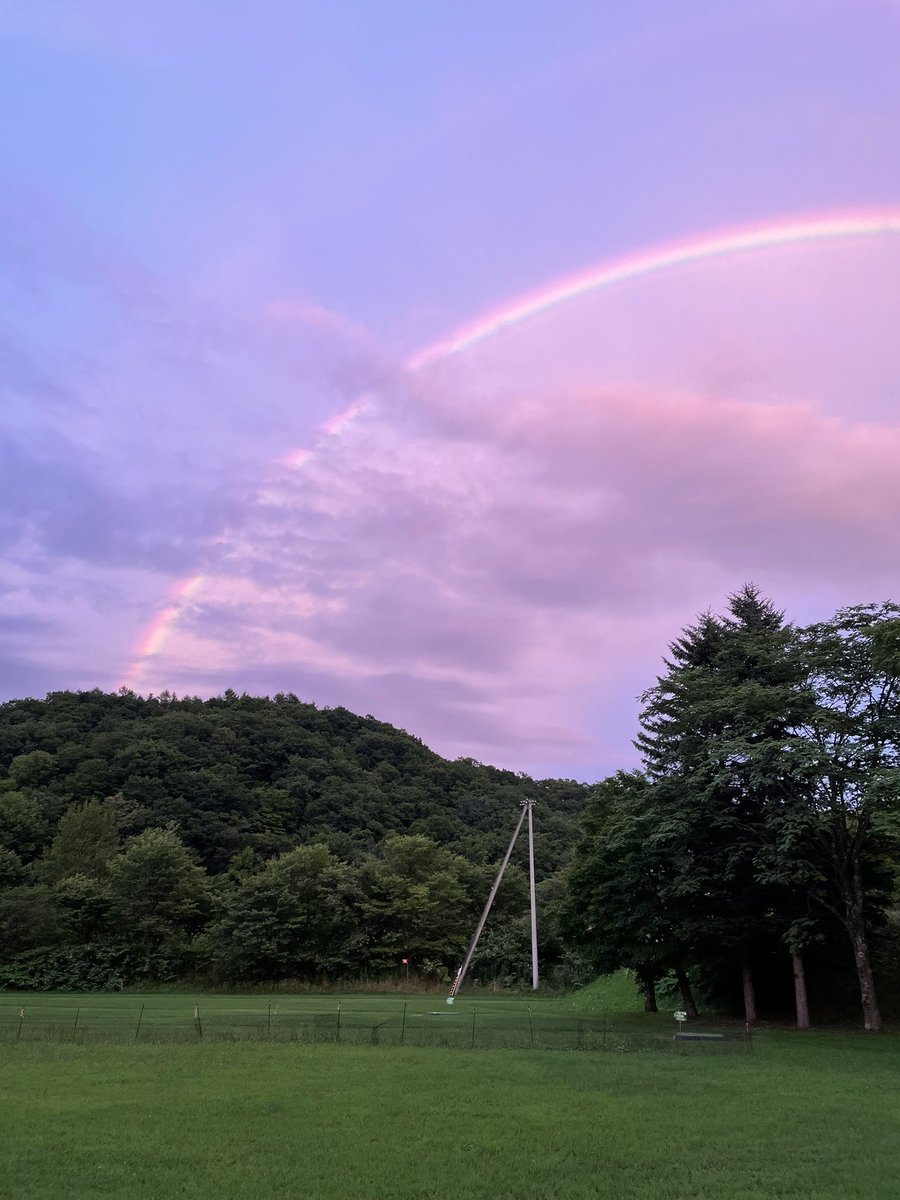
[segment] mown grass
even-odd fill
[[[441,1200],[450,1195],[479,1200],[649,1200],[861,1200],[895,1196],[900,1168],[900,1039],[857,1035],[768,1033],[761,1036],[752,1055],[628,1055],[458,1050],[277,1044],[89,1045],[24,1042],[0,1047],[5,1086],[0,1099],[0,1195],[4,1200],[213,1198],[303,1197],[309,1200]]]
[[[84,994],[10,994],[0,995],[0,1042],[66,1041],[185,1042],[204,1040],[256,1040],[500,1048],[581,1049],[607,1047],[616,1028],[598,1008],[596,988],[589,994],[566,999],[468,994],[451,1005],[432,994],[398,997],[391,995],[188,995],[184,993]],[[671,1041],[672,1024],[670,1016],[654,1027],[647,1023],[639,1030],[633,1028],[633,1014],[622,1014],[619,1043],[627,1030],[632,1042]],[[614,1000],[621,1001],[622,981],[612,981]]]

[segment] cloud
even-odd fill
[[[159,662],[148,665],[146,679],[190,688],[202,670],[205,688],[239,679],[361,709],[408,726],[448,754],[479,752],[506,765],[557,767],[601,753],[591,721],[602,719],[627,759],[638,692],[651,681],[665,643],[698,611],[750,578],[773,591],[779,603],[816,589],[878,597],[895,577],[896,563],[885,560],[900,496],[900,428],[879,423],[854,424],[804,403],[778,404],[639,387],[608,387],[566,392],[452,395],[452,421],[447,421],[447,392],[422,390],[415,413],[408,394],[388,396],[320,449],[305,468],[278,474],[232,539]]]
[[[205,298],[166,278],[146,272],[111,240],[93,237],[67,207],[7,188],[3,194],[0,251],[5,288],[0,295],[0,376],[3,399],[0,438],[0,581],[20,617],[33,612],[50,623],[60,675],[86,686],[115,684],[129,645],[168,593],[173,575],[196,572],[242,522],[274,457],[319,435],[322,423],[357,401],[357,384],[387,379],[387,363],[357,328],[335,322],[323,331],[321,313],[293,309],[277,318],[228,293]],[[22,647],[21,677],[30,652],[37,686],[46,677],[47,641],[37,636]],[[0,681],[5,696],[12,686],[12,672]],[[78,630],[71,619],[76,610],[84,623]]]
[[[474,755],[509,767],[588,778],[632,762],[638,694],[653,680],[666,644],[686,622],[750,579],[800,619],[824,615],[839,602],[880,597],[896,585],[893,520],[900,494],[900,428],[879,396],[864,406],[828,380],[852,375],[844,350],[852,300],[820,305],[822,328],[799,334],[792,356],[777,321],[767,323],[741,263],[708,265],[706,293],[694,275],[677,321],[668,279],[631,298],[637,312],[670,322],[656,340],[611,296],[523,328],[466,358],[407,373],[353,324],[299,302],[280,301],[255,319],[224,308],[187,317],[178,304],[143,337],[139,320],[123,380],[147,359],[152,379],[177,378],[176,392],[154,416],[145,381],[137,390],[136,408],[67,473],[63,443],[46,442],[60,471],[58,481],[34,483],[27,460],[16,469],[32,539],[55,570],[66,555],[94,572],[82,595],[122,594],[126,584],[102,570],[155,572],[156,586],[128,607],[131,637],[169,600],[164,571],[204,576],[130,675],[139,689],[291,691],[322,704],[341,705],[402,725],[447,755]],[[774,259],[753,285],[767,297],[775,284],[799,306],[808,299]],[[887,345],[870,378],[890,377],[893,351]],[[313,395],[295,423],[289,403],[307,387]],[[888,287],[879,267],[869,281],[875,303]],[[632,330],[628,353],[608,354],[622,330]],[[67,591],[61,575],[53,601],[35,611],[45,616]],[[143,438],[148,449],[131,468],[128,452]],[[244,408],[239,400],[255,380],[262,388]],[[116,628],[125,666],[127,621]],[[152,444],[146,430],[171,418]]]

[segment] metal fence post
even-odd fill
[[[73,1024],[73,1038],[77,1032],[77,1028],[80,1010],[80,1006],[76,1007],[76,1011]]]
[[[341,1004],[339,1001],[337,1009],[337,1015],[335,1037],[335,1042],[340,1043],[341,1008]]]
[[[199,1009],[199,1005],[195,1005],[194,1016],[197,1033],[201,1041],[203,1036],[202,1031],[202,1026]]]
[[[534,1032],[533,1021],[532,1016],[531,1007],[529,1004],[528,1009],[528,1018],[530,1034],[530,1042],[532,1047],[534,1047]]]
[[[136,1043],[138,1039],[139,1032],[141,1027],[142,1018],[144,1009],[144,1004],[142,1004],[140,1010],[136,1030],[135,1029],[134,1042]]]
[[[267,1039],[271,1041],[271,1028],[272,1008],[271,1001],[268,1002],[267,1021]]]
[[[404,1043],[405,1037],[405,1030],[407,1010],[407,1001],[404,1001],[402,1014],[401,1035],[400,1041],[401,1047]]]
[[[20,1007],[19,1020],[19,1025],[18,1025],[16,1041],[18,1041],[20,1038],[22,1027],[25,1017],[25,1010],[24,1006]]]
[[[472,1019],[471,1042],[471,1048],[474,1048],[475,1042],[476,1009],[473,1006]]]

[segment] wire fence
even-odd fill
[[[609,1018],[533,1012],[530,1008],[517,1012],[470,1009],[422,1011],[407,1004],[376,1010],[340,1004],[321,1010],[284,1010],[276,1004],[225,1010],[195,1005],[162,1008],[143,1003],[110,1007],[46,1005],[0,1005],[0,1043],[44,1042],[185,1044],[204,1041],[407,1046],[477,1049],[526,1049],[600,1051],[619,1053],[662,1052],[703,1053],[753,1049],[749,1032],[693,1031],[675,1035],[663,1029],[638,1029],[618,1025]]]

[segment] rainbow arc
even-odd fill
[[[665,244],[597,264],[585,270],[561,278],[480,314],[445,337],[415,352],[405,364],[413,374],[467,350],[497,334],[592,292],[694,263],[788,246],[900,235],[900,206],[825,214],[816,214],[726,229]],[[160,653],[181,612],[199,590],[206,576],[198,574],[179,580],[170,591],[166,603],[140,635],[121,686],[136,687],[144,668]],[[321,425],[323,435],[336,436],[370,405],[367,395]],[[304,466],[315,451],[303,449],[290,452],[278,461],[283,465]]]

